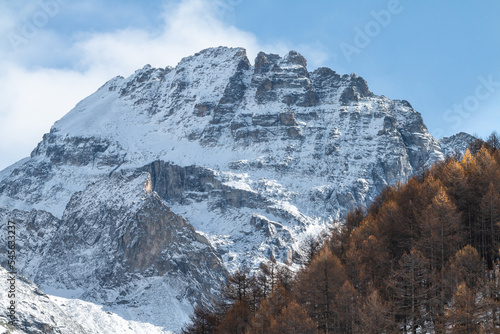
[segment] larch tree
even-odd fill
[[[458,284],[458,286],[452,300],[451,306],[446,313],[446,326],[450,331],[448,332],[455,334],[463,333],[466,334],[472,334],[481,333],[481,324],[479,303],[475,289],[471,289],[464,283]]]
[[[496,131],[493,131],[487,139],[487,143],[493,151],[499,150],[500,148],[500,137]]]
[[[369,235],[366,239],[362,240],[358,239],[356,243],[353,239],[345,255],[346,269],[350,280],[353,282],[355,288],[363,294],[368,290],[370,284],[374,284],[378,287],[383,286],[383,282],[390,270],[391,260],[384,244],[374,235]]]
[[[332,333],[334,326],[333,311],[331,307],[334,300],[335,296],[346,280],[347,278],[344,267],[338,258],[332,254],[328,247],[324,247],[317,255],[308,267],[298,273],[296,287],[298,300],[305,308],[310,318],[316,322],[319,330],[324,333]]]
[[[444,314],[444,310],[446,298],[445,269],[444,269],[449,260],[456,252],[463,242],[463,235],[461,221],[461,217],[455,206],[449,199],[443,187],[441,185],[439,190],[432,200],[431,203],[423,212],[420,224],[422,236],[417,243],[417,249],[428,259],[430,280],[428,287],[428,294],[427,298],[431,321],[435,324]]]
[[[216,311],[204,306],[201,304],[195,307],[193,315],[190,316],[191,324],[181,331],[184,334],[215,334],[220,321],[220,315]]]
[[[398,267],[394,272],[390,284],[397,312],[396,316],[403,321],[403,326],[406,332],[417,333],[418,329],[423,327],[424,323],[428,320],[428,297],[430,288],[430,276],[428,260],[417,250],[413,248],[410,252],[403,255],[398,263]]]
[[[351,285],[349,281],[346,281],[338,291],[331,305],[332,313],[333,329],[332,333],[347,334],[354,333],[359,316],[359,295],[357,290]]]
[[[272,320],[266,333],[271,334],[313,334],[317,333],[316,323],[310,319],[304,308],[295,301],[293,301],[285,306],[282,312]]]
[[[425,257],[429,259],[432,270],[440,271],[459,248],[463,242],[463,234],[461,224],[461,216],[456,207],[450,200],[443,187],[441,186],[437,194],[435,195],[430,204],[423,212],[421,222],[421,226],[422,236],[418,243],[418,248]]]
[[[265,334],[269,329],[272,320],[277,318],[283,311],[285,307],[295,301],[295,296],[290,291],[279,285],[275,290],[275,291],[262,301],[257,311],[250,322],[249,333],[260,334]]]
[[[233,274],[228,277],[226,285],[223,291],[224,298],[233,302],[237,301],[241,302],[246,301],[250,292],[250,286],[251,282],[248,268],[242,268],[244,269],[239,269]]]
[[[235,301],[229,309],[224,316],[218,326],[216,332],[218,334],[245,334],[246,331],[251,319],[251,309],[245,301]]]
[[[483,266],[481,258],[479,254],[475,248],[469,245],[468,245],[458,251],[450,261],[449,278],[455,282],[451,282],[456,286],[464,282],[468,289],[472,290],[481,285],[482,281],[481,277],[483,272]]]
[[[413,231],[412,230],[413,226],[409,225],[407,217],[396,201],[390,201],[383,204],[376,218],[377,223],[381,240],[386,246],[392,260],[397,261],[403,254],[411,249],[413,245],[414,239]]]
[[[355,332],[361,334],[383,334],[395,331],[396,325],[391,314],[391,306],[386,302],[382,298],[377,290],[372,290],[365,299],[362,304],[359,311],[359,318],[356,324]]]
[[[490,182],[487,192],[483,197],[480,204],[480,210],[481,228],[483,237],[482,242],[483,256],[486,260],[489,268],[492,269],[494,265],[495,261],[498,257],[498,249],[500,245],[500,194],[496,189],[494,183]]]

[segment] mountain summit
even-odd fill
[[[47,293],[78,298],[102,305],[125,318],[178,330],[187,320],[194,304],[215,300],[226,275],[242,265],[254,267],[271,256],[293,268],[302,257],[301,244],[305,237],[316,234],[351,208],[368,205],[385,186],[405,181],[421,168],[443,158],[443,150],[437,140],[430,135],[419,113],[406,101],[392,100],[372,93],[364,79],[354,74],[341,76],[327,67],[308,72],[306,59],[293,50],[284,56],[259,52],[252,67],[243,48],[218,47],[205,50],[181,60],[176,67],[154,68],[148,65],[127,78],[115,77],[79,103],[50,129],[29,157],[0,172],[0,218],[18,221],[21,246],[18,251],[18,270]]]

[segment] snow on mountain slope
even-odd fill
[[[458,152],[459,153],[463,154],[470,143],[474,141],[476,138],[469,134],[462,132],[457,134],[449,137],[445,137],[439,140],[439,143],[442,149],[444,155],[450,155],[452,156]]]
[[[7,297],[8,284],[7,277],[11,277],[3,267],[0,267],[0,288],[2,292],[2,298],[0,298],[0,328],[8,333],[10,330],[14,333],[69,333],[80,334],[87,333],[81,325],[69,316],[55,303],[35,285],[22,276],[17,275],[15,285],[16,324],[14,328],[8,324],[10,318],[7,317],[7,308],[10,303],[11,299]]]
[[[110,310],[129,320],[154,323],[167,328],[178,329],[187,320],[194,303],[212,301],[218,293],[218,288],[224,280],[226,272],[219,257],[205,237],[199,234],[182,218],[170,211],[152,189],[149,174],[141,172],[129,173],[118,173],[110,177],[106,176],[88,185],[86,189],[73,195],[61,219],[43,211],[24,211],[0,209],[0,219],[4,221],[11,220],[16,222],[16,232],[19,236],[16,264],[28,278],[36,282],[44,291],[57,295],[62,295],[108,305]]]
[[[54,125],[34,150],[31,156],[0,172],[0,214],[2,219],[17,219],[25,229],[20,270],[44,289],[74,293],[74,297],[104,305],[127,319],[140,320],[177,331],[187,319],[195,304],[216,298],[226,275],[243,264],[254,267],[271,256],[295,268],[302,257],[300,246],[305,236],[316,234],[352,207],[369,204],[386,185],[406,180],[422,166],[443,159],[443,149],[427,130],[419,113],[407,102],[374,95],[364,80],[354,74],[341,76],[326,67],[308,72],[305,58],[293,50],[283,57],[260,52],[251,66],[244,49],[219,47],[205,50],[182,60],[175,68],[156,69],[148,65],[127,78],[116,77],[84,100]]]
[[[48,295],[44,293],[34,284],[22,276],[17,276],[16,285],[17,319],[14,326],[8,324],[9,319],[5,313],[10,299],[6,298],[0,298],[0,306],[2,310],[0,317],[0,327],[1,333],[38,333],[42,334],[49,333],[87,334],[116,333],[146,333],[150,334],[171,333],[149,324],[125,320],[117,315],[105,310],[101,306],[75,299],[70,299]],[[3,291],[7,291],[7,271],[0,266],[0,274],[1,279],[0,287]]]

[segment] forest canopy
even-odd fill
[[[252,273],[247,269],[241,269],[229,277],[221,302],[214,305],[201,305],[196,308],[191,323],[184,329],[184,333],[401,333],[500,333],[499,291],[500,203],[500,140],[495,132],[485,141],[478,139],[471,143],[463,156],[457,153],[414,176],[405,184],[385,188],[367,210],[358,208],[351,211],[323,242],[311,241],[307,244],[305,264],[298,272],[293,273],[273,259],[261,265],[260,270]]]

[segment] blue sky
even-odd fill
[[[251,62],[259,50],[282,54],[294,48],[308,59],[309,70],[326,65],[341,74],[354,72],[365,78],[373,92],[390,98],[407,100],[421,113],[431,133],[437,137],[448,136],[461,131],[486,136],[493,130],[500,130],[500,1],[417,1],[413,0],[367,1],[216,0],[84,1],[58,0],[16,1],[0,0],[0,169],[28,155],[51,125],[79,101],[93,92],[107,80],[117,75],[126,76],[146,64],[160,67],[173,66],[182,58],[207,47],[221,45],[246,47]]]

